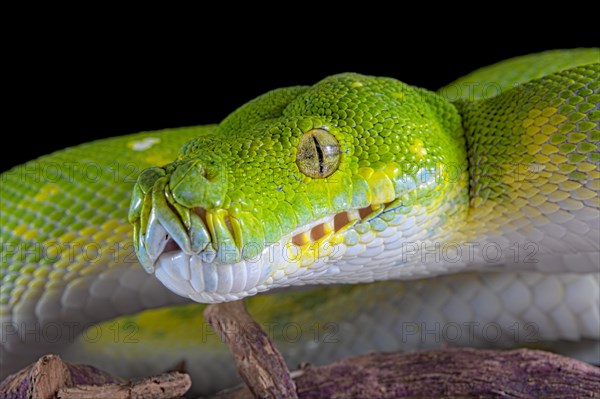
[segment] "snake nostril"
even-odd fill
[[[172,167],[172,172],[169,178],[169,186],[174,199],[180,204],[188,208],[199,207],[211,210],[219,207],[223,201],[227,188],[227,179],[217,159],[212,159],[208,155],[201,159],[199,158],[190,160]]]

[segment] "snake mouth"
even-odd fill
[[[325,237],[339,232],[350,225],[355,224],[363,220],[373,212],[373,207],[370,206],[354,210],[343,211],[325,219],[327,220],[308,228],[301,228],[302,231],[293,235],[290,241],[294,246],[301,247],[316,243]],[[183,251],[182,247],[177,243],[175,239],[166,233],[164,239],[165,243],[160,255],[171,253],[169,252]],[[206,224],[206,210],[200,207],[192,208],[192,211],[199,215],[202,221]],[[230,223],[226,223],[231,234],[235,234]]]
[[[210,232],[205,227],[207,223],[206,216],[206,210],[200,207],[196,207],[189,210],[200,218],[201,223],[196,223],[195,228],[199,228],[202,229],[201,235],[205,236],[208,239],[203,243],[197,244],[194,249],[191,245],[187,246],[183,242],[177,240],[177,235],[171,236],[162,224],[161,226],[165,230],[153,233],[157,235],[163,234],[165,237],[157,237],[159,241],[157,249],[152,252],[159,254],[157,261],[164,256],[168,257],[169,253],[175,253],[182,252],[188,255],[202,255],[205,262],[212,262],[215,257],[215,251],[211,248],[207,248],[213,240],[210,235]],[[152,240],[156,242],[156,239]],[[189,250],[185,250],[189,247]]]
[[[388,209],[390,204],[380,204],[344,211],[326,216],[300,227],[273,243],[266,243],[256,256],[238,258],[234,261],[228,262],[222,259],[223,254],[229,252],[233,256],[234,248],[224,249],[214,244],[220,240],[219,234],[215,234],[213,228],[208,228],[210,241],[200,252],[190,252],[183,247],[175,237],[165,234],[159,250],[150,251],[158,254],[153,262],[153,269],[156,276],[164,285],[177,294],[190,298],[198,302],[208,303],[234,300],[268,290],[286,280],[289,285],[303,276],[325,271],[330,263],[340,258],[344,253],[336,253],[336,246],[344,241],[343,234],[361,222],[378,217]],[[207,226],[214,226],[215,212],[196,207],[191,210]],[[239,241],[234,217],[223,218],[226,231],[233,236],[234,241]]]
[[[206,209],[202,207],[184,207],[172,198],[166,178],[160,177],[150,189],[136,188],[130,218],[134,227],[134,242],[138,259],[147,272],[153,273],[171,291],[198,302],[209,303],[236,300],[280,285],[282,279],[288,280],[285,284],[292,285],[294,281],[318,271],[323,272],[331,261],[337,260],[341,255],[336,253],[336,245],[344,241],[344,233],[359,223],[379,216],[391,207],[391,203],[372,205],[328,215],[298,227],[294,231],[280,236],[273,242],[265,242],[263,222],[248,212],[234,213],[226,209]]]

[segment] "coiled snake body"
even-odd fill
[[[304,361],[319,363],[372,350],[408,350],[453,345],[508,347],[523,344],[562,350],[589,361],[599,362],[599,222],[600,60],[597,48],[549,52],[508,60],[475,72],[434,93],[390,79],[350,74],[333,75],[312,86],[277,89],[247,103],[217,125],[148,132],[98,141],[66,149],[14,168],[2,174],[2,240],[0,305],[2,378],[46,352],[60,352],[65,358],[91,363],[124,376],[148,375],[185,359],[197,392],[207,392],[231,384],[235,376],[228,353],[204,323],[197,302],[207,303],[238,299],[277,288],[300,286],[248,298],[249,309],[271,334],[291,365]]]

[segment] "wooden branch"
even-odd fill
[[[125,383],[99,385],[80,385],[68,388],[62,388],[58,393],[57,398],[62,399],[142,399],[146,398],[161,399],[180,398],[191,386],[191,380],[189,375],[176,372],[172,372]]]
[[[64,362],[57,355],[45,355],[35,363],[8,377],[0,385],[0,398],[22,399],[27,398],[41,398],[45,399],[56,398],[68,399],[81,398],[107,398],[114,399],[147,398],[157,399],[168,398],[178,398],[185,394],[191,386],[191,380],[188,375],[177,372],[164,373],[160,375],[139,380],[128,381],[111,375],[92,366],[75,364]]]
[[[243,301],[230,302],[210,305],[205,309],[204,317],[220,337],[229,347],[236,363],[238,372],[255,397],[264,398],[297,398],[295,384],[289,373],[283,357],[275,347],[265,332],[251,317],[247,312]]]
[[[567,397],[590,398],[600,398],[600,369],[579,361],[544,351],[523,349],[506,351],[498,350],[481,350],[466,348],[454,348],[418,352],[385,354],[377,353],[349,358],[326,366],[307,366],[301,369],[299,375],[295,380],[298,398],[397,398],[420,397],[488,397],[563,398]],[[212,399],[245,399],[254,397],[246,387],[219,393]]]
[[[489,397],[600,398],[600,369],[576,360],[543,351],[522,349],[508,351],[461,348],[390,354],[377,353],[353,357],[324,366],[305,366],[290,374],[282,357],[266,334],[248,314],[242,302],[210,305],[205,311],[205,317],[230,348],[246,387],[220,392],[213,399],[278,398],[365,398],[448,397]],[[134,381],[126,381],[90,366],[67,363],[54,355],[48,355],[0,383],[0,398],[119,398],[169,398],[182,396],[191,386],[190,376],[176,371]]]

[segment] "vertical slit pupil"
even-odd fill
[[[323,150],[319,142],[316,137],[316,136],[313,135],[312,137],[315,147],[318,159],[319,167],[319,174],[322,175],[324,174],[324,166],[325,168],[324,161],[324,157]]]

